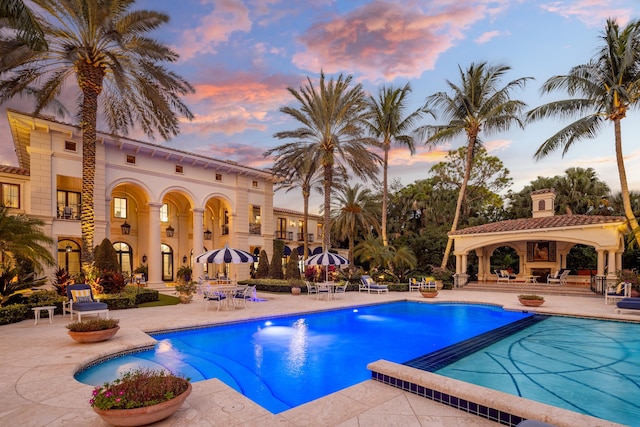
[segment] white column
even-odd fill
[[[468,257],[467,253],[465,253],[461,256],[462,266],[462,272],[460,273],[466,274],[466,273],[468,269],[467,263],[468,261]]]
[[[457,274],[461,274],[462,273],[461,268],[462,270],[462,256],[458,254],[455,255],[456,259],[456,272]]]
[[[604,266],[605,268],[604,259],[604,250],[597,250],[597,275],[599,276],[603,276],[604,274]]]
[[[607,278],[610,279],[615,279],[617,270],[616,265],[616,254],[615,250],[612,249],[608,251],[608,261]]]
[[[485,281],[485,269],[484,262],[485,260],[484,253],[483,249],[479,249],[475,251],[478,259],[478,281]]]
[[[162,280],[161,261],[161,243],[160,210],[162,204],[149,202],[149,221],[148,234],[149,238],[148,259],[148,269],[149,273],[148,282],[148,286],[152,287],[154,286],[161,287],[163,284]]]
[[[616,254],[616,272],[620,270],[622,270],[622,256],[623,252],[621,251],[617,251]]]
[[[204,275],[204,268],[205,264],[195,262],[195,258],[202,253],[204,245],[203,230],[203,215],[204,209],[200,208],[195,208],[192,210],[193,214],[193,247],[194,265],[192,266],[193,272],[193,278],[197,279],[199,277]]]

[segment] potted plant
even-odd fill
[[[301,293],[302,286],[306,286],[303,280],[299,279],[289,279],[288,282],[291,287],[291,291],[292,295],[300,295]]]
[[[139,426],[149,424],[169,417],[179,409],[191,392],[192,388],[188,378],[175,375],[165,370],[141,369],[137,369],[123,373],[121,377],[110,383],[95,387],[89,402],[94,411],[107,423],[117,426]]]
[[[529,306],[537,307],[543,304],[545,300],[544,301],[544,297],[536,295],[519,295],[518,297],[519,301],[522,305]]]
[[[193,294],[197,291],[197,283],[193,281],[179,281],[175,286],[175,290],[179,297],[181,303],[186,304],[190,303],[193,298]]]
[[[187,265],[182,265],[178,270],[176,274],[178,281],[183,281],[188,282],[191,280],[192,274],[192,267]]]
[[[67,325],[68,333],[75,341],[83,343],[104,341],[110,339],[117,333],[120,328],[118,319],[109,319],[97,318],[82,322],[73,322]]]
[[[438,291],[437,287],[421,287],[420,290],[421,295],[426,298],[434,298],[438,295]]]

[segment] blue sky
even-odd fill
[[[308,76],[315,80],[322,68],[327,75],[350,74],[368,91],[375,94],[382,84],[400,86],[410,81],[413,91],[410,102],[417,109],[430,94],[446,89],[445,79],[458,83],[458,66],[464,68],[474,62],[509,65],[512,69],[505,78],[533,77],[524,91],[514,95],[532,107],[566,95],[540,97],[539,88],[548,77],[569,72],[570,67],[587,62],[594,54],[607,17],[615,17],[621,25],[640,17],[640,3],[636,0],[530,0],[434,0],[342,1],[316,0],[312,2],[284,0],[138,0],[134,7],[167,12],[171,17],[170,23],[152,35],[174,48],[182,57],[171,68],[187,79],[197,90],[185,100],[197,118],[191,122],[184,122],[180,136],[165,143],[169,146],[260,168],[270,167],[271,163],[261,153],[283,142],[272,137],[275,132],[299,126],[280,113],[279,108],[293,101],[286,87],[299,87]],[[592,167],[614,191],[620,189],[614,154],[612,126],[605,127],[599,138],[576,145],[564,158],[557,152],[536,163],[532,155],[543,141],[562,127],[563,123],[550,120],[489,137],[481,135],[489,152],[502,160],[514,180],[512,190],[517,191],[537,177],[561,174],[569,167]],[[430,167],[444,158],[447,150],[459,147],[465,141],[455,140],[431,149],[420,144],[414,157],[404,148],[395,146],[391,154],[390,177],[400,179],[404,185],[426,177]],[[623,143],[630,189],[640,190],[640,126],[638,112],[633,111],[622,121]],[[0,118],[0,162],[7,164],[16,164],[5,115]],[[274,205],[302,210],[301,197],[295,190],[287,194],[276,193]],[[30,107],[18,99],[5,105],[28,111]],[[313,198],[310,209],[317,211],[321,198]],[[131,138],[145,139],[134,131]]]

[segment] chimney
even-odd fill
[[[555,202],[556,194],[553,189],[543,189],[531,192],[532,206],[532,217],[535,218],[545,217],[549,217],[554,215],[555,207]]]

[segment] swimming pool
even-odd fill
[[[153,335],[159,342],[153,350],[131,354],[107,361],[77,374],[76,379],[87,384],[98,385],[118,377],[120,373],[135,367],[163,367],[188,376],[193,382],[216,377],[273,413],[278,413],[366,380],[372,376],[366,364],[381,359],[401,363],[531,316],[527,313],[505,311],[495,306],[460,304],[428,304],[416,302],[391,303],[237,323],[200,329]]]
[[[589,415],[627,425],[639,425],[640,415],[640,331],[640,324],[577,318],[551,317],[434,372],[438,374]]]

